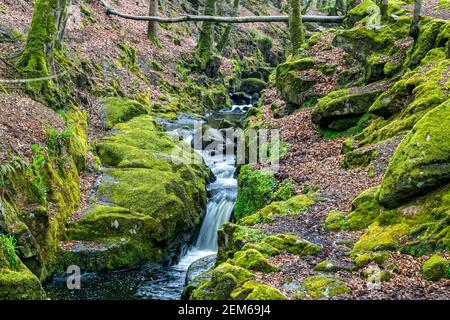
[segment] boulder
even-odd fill
[[[239,91],[244,92],[247,94],[252,95],[256,93],[260,93],[263,90],[267,88],[267,83],[264,81],[260,79],[256,78],[248,78],[243,80],[242,79],[240,86]]]
[[[381,186],[379,199],[382,204],[388,207],[397,207],[407,200],[436,188],[450,181],[450,132],[447,128],[446,122],[450,117],[450,100],[447,101],[427,113],[412,129],[399,145],[391,159],[386,173]]]

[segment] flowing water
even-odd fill
[[[55,299],[147,299],[168,300],[179,299],[185,284],[186,273],[192,262],[217,252],[217,230],[230,219],[237,194],[237,182],[235,178],[236,162],[234,154],[226,156],[213,150],[199,150],[195,151],[200,153],[217,179],[208,185],[208,200],[205,215],[196,240],[191,246],[186,248],[177,265],[163,266],[155,264],[150,264],[134,270],[100,273],[94,273],[84,274],[81,279],[81,290],[67,290],[65,277],[56,277],[44,286],[50,298]],[[167,131],[180,136],[188,143],[192,143],[194,136],[194,120],[187,117],[181,117],[177,122],[163,122]],[[209,115],[207,123],[212,128],[217,128],[219,124],[225,120],[236,123],[240,122],[243,114],[248,106],[233,106],[232,110],[222,111]],[[214,134],[221,134],[217,129],[211,129]]]

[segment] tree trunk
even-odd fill
[[[422,5],[422,1],[420,0],[415,0],[415,3],[413,15],[413,19],[410,30],[410,35],[414,40],[414,45],[418,37],[419,33],[420,25],[419,27],[420,22],[421,10]]]
[[[196,54],[198,64],[201,69],[205,69],[212,56],[213,44],[213,35],[214,27],[213,23],[209,22],[204,22],[200,33],[200,37],[197,45]],[[205,0],[205,5],[204,14],[208,16],[215,16],[216,12],[216,0]]]
[[[292,46],[292,54],[296,54],[299,49],[304,42],[304,33],[301,14],[301,0],[289,0],[290,8],[289,24],[291,44]]]
[[[153,41],[157,40],[159,28],[159,23],[154,21],[149,21],[148,26],[147,35],[149,39]],[[158,2],[158,0],[149,0],[149,16],[155,16],[155,17],[159,15]]]
[[[35,4],[31,25],[29,29],[26,44],[16,64],[17,68],[22,72],[25,77],[29,78],[48,77],[53,71],[54,50],[60,48],[63,39],[70,8],[71,0],[37,0]],[[50,89],[53,84],[51,80],[43,81],[29,82],[28,89],[36,94],[50,94]]]
[[[223,52],[223,51],[225,47],[228,43],[228,41],[232,28],[232,24],[228,24],[225,29],[223,34],[218,44],[217,48],[219,52]],[[233,11],[232,16],[237,16],[239,12],[240,0],[234,0],[233,7]]]

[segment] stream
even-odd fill
[[[124,299],[129,300],[140,299],[163,300],[179,300],[185,284],[186,276],[189,266],[194,262],[217,253],[217,230],[221,228],[224,223],[230,220],[237,195],[237,181],[235,177],[236,165],[236,155],[226,156],[215,151],[199,149],[195,151],[202,155],[207,165],[217,179],[207,185],[208,197],[205,215],[196,238],[191,245],[185,247],[177,264],[170,266],[164,266],[157,264],[148,264],[137,269],[99,273],[86,273],[81,276],[81,290],[71,290],[67,289],[65,276],[56,276],[49,282],[43,287],[51,299],[74,300],[87,300]],[[250,106],[242,106],[234,105],[231,110],[221,110],[208,115],[205,122],[213,134],[221,134],[218,129],[224,121],[233,124],[239,124],[245,112]],[[168,133],[180,136],[187,143],[193,144],[195,119],[182,116],[175,122],[160,121],[165,127]],[[211,265],[205,264],[205,271]]]

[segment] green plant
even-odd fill
[[[30,184],[31,190],[37,197],[41,204],[46,204],[48,188],[45,182],[45,174],[43,170],[42,170],[46,160],[45,155],[43,154],[39,145],[36,144],[32,146],[32,151],[34,155],[31,165],[27,169],[27,173],[30,178]]]
[[[3,196],[6,180],[8,176],[12,175],[18,171],[24,171],[27,165],[25,161],[18,159],[17,159],[7,163],[0,163],[0,194],[2,194]]]
[[[17,242],[15,238],[11,235],[0,235],[0,242],[3,248],[6,255],[6,257],[12,268],[14,268],[18,267],[19,263],[19,261],[17,255]]]
[[[52,128],[48,131],[46,139],[46,144],[48,152],[48,155],[58,159],[63,157],[63,150],[72,133],[72,129],[69,128],[62,131],[63,132],[58,132],[57,130]]]

